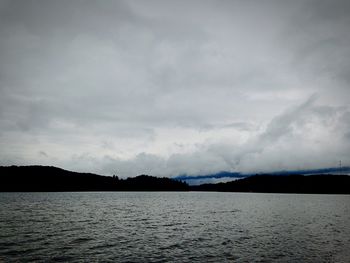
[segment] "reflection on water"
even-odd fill
[[[255,194],[245,193],[155,192],[97,192],[92,193],[0,193],[0,262],[25,261],[43,262],[48,261],[72,262],[76,261],[145,262],[289,262],[350,262],[350,196],[332,195]]]

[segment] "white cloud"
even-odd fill
[[[349,63],[350,39],[348,34],[350,6],[346,1],[322,1],[316,5],[313,0],[287,2],[275,1],[260,2],[224,1],[217,2],[207,1],[150,1],[146,4],[138,1],[83,1],[0,1],[0,158],[2,164],[41,164],[58,165],[64,168],[112,174],[116,171],[125,177],[143,173],[170,176],[182,173],[195,174],[222,171],[249,171],[322,167],[334,164],[339,158],[347,165],[349,152]]]

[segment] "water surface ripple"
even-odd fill
[[[177,192],[77,192],[73,193],[0,193],[0,262],[181,262],[350,262],[350,196],[342,195],[309,195],[233,193]]]

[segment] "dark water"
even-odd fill
[[[24,262],[28,261],[41,262],[53,261],[70,262],[261,262],[350,262],[350,196],[332,195],[255,194],[183,192],[185,193],[123,192],[93,193],[0,193],[0,262]]]

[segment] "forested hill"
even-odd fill
[[[291,175],[257,175],[225,183],[211,184],[204,184],[197,186],[189,186],[183,182],[168,178],[162,178],[145,175],[142,175],[131,178],[121,179],[115,176],[105,176],[89,173],[80,173],[64,170],[56,167],[42,166],[10,166],[8,167],[0,167],[0,191],[42,191],[46,192],[55,191],[190,191],[244,192],[288,193],[313,193],[336,194],[350,194],[350,176],[346,175]]]
[[[225,183],[211,184],[204,184],[197,186],[192,186],[191,189],[195,191],[207,191],[230,192],[254,192],[277,193],[311,193],[334,194],[350,194],[350,176],[344,175],[321,174],[321,175],[266,175],[257,175]]]
[[[0,167],[0,191],[184,191],[188,190],[188,185],[179,181],[174,180],[167,178],[161,178],[144,175],[141,175],[133,178],[121,179],[115,176],[111,177],[88,173],[80,173],[64,170],[56,167],[42,166],[9,166],[7,167]]]

